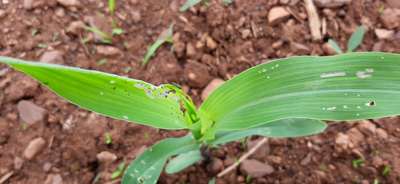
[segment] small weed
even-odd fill
[[[234,0],[223,0],[223,2],[225,5],[229,5],[233,3]]]
[[[356,30],[351,36],[347,43],[347,51],[345,52],[352,52],[358,47],[359,47],[363,40],[366,31],[364,26],[358,26]],[[334,49],[337,54],[339,54],[343,53],[343,51],[340,47],[338,43],[332,39],[329,39],[328,42],[329,45]]]
[[[123,171],[124,171],[126,166],[125,162],[121,162],[123,163],[119,164],[115,171],[112,173],[111,178],[113,180],[114,180],[120,177],[121,175],[122,177]]]
[[[126,67],[124,67],[123,70],[124,73],[130,73],[128,72],[132,71],[132,67],[128,66]]]
[[[352,164],[353,168],[357,169],[358,168],[362,166],[364,164],[364,160],[361,158],[353,160],[352,159]]]
[[[391,173],[391,166],[389,165],[385,165],[382,172],[382,175],[386,177],[387,176]]]
[[[142,65],[146,65],[152,56],[154,55],[158,48],[159,48],[165,43],[173,43],[172,37],[173,35],[173,24],[171,24],[168,29],[164,30],[153,44],[149,47],[147,52],[142,62]]]
[[[207,183],[210,184],[216,184],[216,180],[217,179],[213,178]]]
[[[108,132],[104,134],[105,144],[107,145],[111,145],[113,141],[112,142],[112,137],[110,133],[109,134]]]
[[[39,48],[48,48],[48,45],[46,44],[40,43],[36,46]]]
[[[107,33],[102,31],[99,29],[95,27],[85,26],[84,29],[88,31],[93,32],[95,34],[100,36],[101,38],[101,42],[105,43],[106,44],[111,44],[112,42],[112,36],[111,36]]]
[[[374,179],[373,184],[380,184],[379,179]]]
[[[112,35],[122,35],[124,32],[124,30],[120,28],[114,28],[112,31]]]
[[[97,61],[97,65],[100,66],[101,66],[107,63],[108,62],[107,59],[103,58],[104,59],[99,59],[101,60]]]
[[[39,32],[39,30],[35,28],[33,30],[32,28],[31,34],[32,36],[36,36]]]
[[[181,6],[180,9],[181,12],[185,12],[186,11],[192,7],[200,3],[202,0],[187,0],[184,5]]]
[[[247,174],[245,182],[246,184],[250,184],[252,180],[252,178],[249,174],[248,176]]]
[[[328,171],[328,168],[326,164],[322,163],[319,165],[319,169],[322,171]]]
[[[381,4],[378,9],[378,13],[381,14],[382,14],[385,8],[385,5],[383,4]]]
[[[149,140],[150,138],[150,136],[148,132],[145,132],[144,134],[144,138],[145,140]]]
[[[116,0],[108,0],[108,9],[111,15],[113,15],[115,11],[116,7]]]

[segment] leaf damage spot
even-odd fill
[[[322,78],[329,78],[338,77],[342,77],[346,76],[346,72],[338,71],[334,72],[331,72],[323,73],[319,76]]]
[[[364,79],[372,77],[373,72],[374,74],[374,69],[370,68],[366,68],[368,69],[365,69],[365,71],[360,71],[356,72],[356,76],[360,79]]]

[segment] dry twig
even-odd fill
[[[242,162],[259,149],[263,144],[267,142],[268,139],[265,137],[264,137],[252,148],[246,153],[239,158],[239,160],[227,168],[220,172],[217,176],[217,177],[221,177],[233,170]]]
[[[320,40],[322,39],[321,30],[321,23],[315,6],[313,2],[313,0],[304,0],[306,9],[308,14],[309,26],[310,26],[311,34],[313,38],[313,40]]]

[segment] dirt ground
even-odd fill
[[[212,79],[219,78],[226,80],[246,69],[269,59],[298,55],[334,55],[326,43],[329,38],[334,38],[344,49],[347,40],[358,25],[363,25],[369,30],[358,51],[383,51],[400,53],[400,6],[398,0],[316,0],[318,13],[324,27],[322,40],[314,41],[310,33],[308,15],[302,0],[236,0],[230,5],[211,0],[184,13],[178,11],[184,0],[117,0],[117,9],[114,17],[107,12],[107,0],[0,0],[0,55],[93,69],[131,77],[158,84],[174,82],[183,86],[195,100],[197,104],[201,103],[201,93]],[[111,173],[123,162],[128,163],[145,148],[165,137],[182,136],[185,132],[169,132],[106,118],[78,108],[55,95],[44,87],[22,74],[1,65],[0,70],[0,184],[66,184],[119,183],[119,179],[111,180]],[[269,167],[270,171],[259,178],[242,166],[216,181],[221,184],[248,183],[272,183],[277,184],[302,183],[352,183],[369,184],[400,183],[400,117],[391,117],[383,119],[366,121],[362,123],[332,123],[326,132],[320,135],[296,139],[271,139],[251,158]],[[205,184],[220,171],[230,165],[254,144],[254,138],[245,142],[233,143],[212,151],[212,161],[199,163],[176,175],[162,174],[159,183],[180,184]],[[149,45],[172,23],[174,24],[174,41],[172,45],[164,45],[146,67],[141,67],[141,61]],[[124,34],[114,36],[111,45],[101,44],[98,36],[81,28],[84,24],[97,27],[106,32],[111,32],[113,19],[117,26],[124,30]],[[271,22],[269,13],[275,8],[285,9],[284,16]],[[29,109],[35,114],[23,119],[22,113]],[[38,151],[33,150],[29,145],[37,145]],[[111,138],[108,144],[105,137]]]

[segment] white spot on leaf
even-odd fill
[[[319,76],[322,78],[328,78],[337,77],[341,77],[346,76],[346,72],[329,72],[327,73],[323,73]]]

